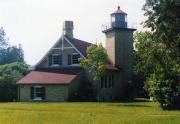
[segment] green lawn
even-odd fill
[[[142,102],[137,102],[135,103],[0,103],[0,124],[180,124],[180,111],[163,111],[158,107],[158,103]]]

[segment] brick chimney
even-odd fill
[[[63,25],[63,34],[71,38],[73,38],[73,29],[74,29],[73,25],[73,21],[65,21]]]

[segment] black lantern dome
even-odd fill
[[[118,8],[115,12],[111,14],[111,27],[114,28],[127,28],[127,13],[126,13],[120,9],[120,6],[118,6]]]

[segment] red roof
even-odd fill
[[[119,8],[121,7],[119,6],[118,5],[118,9],[113,13],[110,15],[115,14],[127,14]]]
[[[45,72],[37,71],[33,71],[31,72],[23,78],[16,83],[19,84],[68,84],[78,75],[76,74],[65,74],[59,73]]]
[[[74,38],[70,38],[67,36],[66,36],[73,45],[86,57],[87,55],[86,51],[88,47],[92,45],[93,44],[85,41],[84,41]]]

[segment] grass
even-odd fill
[[[158,107],[158,103],[150,102],[133,102],[131,103],[0,103],[0,124],[180,124],[180,111],[163,111]]]

